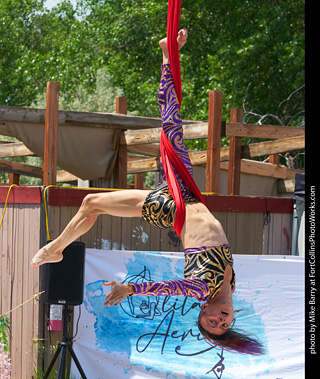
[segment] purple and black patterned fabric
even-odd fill
[[[186,167],[191,175],[193,175],[192,167],[189,155],[184,143],[183,136],[182,121],[181,119],[179,105],[175,89],[171,70],[170,63],[162,65],[161,77],[158,95],[159,107],[162,120],[162,127],[168,139]],[[175,172],[182,195],[185,201],[189,199],[195,199],[197,200],[187,187],[176,172]],[[166,179],[162,167],[161,168],[161,179],[162,183],[166,183]]]
[[[190,248],[185,250],[185,264],[184,275],[185,279],[173,280],[158,282],[132,283],[135,295],[158,296],[186,296],[194,298],[200,301],[206,301],[213,298],[218,293],[222,286],[226,267],[230,264],[233,268],[233,259],[231,254],[229,245],[220,245],[222,246]],[[235,286],[235,274],[232,267],[233,274],[230,282],[232,290]]]
[[[228,245],[221,246],[207,247],[198,247],[185,250],[185,262],[184,279],[159,282],[133,283],[135,295],[160,296],[170,295],[171,296],[187,296],[195,298],[200,301],[205,301],[212,298],[218,293],[222,286],[225,270],[229,263],[233,268],[233,259]],[[164,64],[162,68],[158,97],[163,129],[168,139],[181,159],[192,176],[192,167],[187,149],[184,144],[182,124],[179,107],[174,85],[170,64]],[[161,228],[168,228],[173,226],[176,207],[168,187],[162,167],[161,168],[161,174],[162,184],[159,186],[148,195],[143,206],[142,213],[142,217],[152,225]],[[182,195],[185,202],[198,202],[198,199],[194,196],[183,182],[177,173],[175,173]],[[235,276],[234,272],[230,283],[233,289],[235,285]]]
[[[209,299],[213,298],[220,290],[223,283],[225,270],[228,265],[231,265],[233,274],[230,283],[233,290],[235,286],[235,274],[233,270],[233,260],[229,244],[211,247],[204,246],[196,248],[191,248],[185,249],[185,261],[184,278],[199,278],[206,282],[210,290]]]
[[[192,167],[187,149],[184,144],[182,124],[179,107],[173,80],[170,64],[162,64],[161,77],[158,95],[159,105],[162,121],[162,127],[168,139],[192,176]],[[142,218],[154,226],[161,228],[169,228],[173,226],[174,222],[174,216],[176,212],[176,206],[168,187],[161,162],[161,184],[148,195],[144,203],[142,210]],[[181,192],[183,198],[185,202],[198,202],[198,200],[191,192],[179,176],[175,170],[175,173]]]

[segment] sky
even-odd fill
[[[50,9],[61,2],[63,0],[46,0],[45,2],[45,6],[49,9]],[[76,0],[70,0],[72,4],[76,5]]]

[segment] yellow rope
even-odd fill
[[[44,199],[45,213],[45,217],[47,236],[48,240],[50,240],[49,224],[48,217],[48,210],[46,198],[46,193],[48,188],[55,188],[76,189],[94,190],[105,191],[122,191],[125,189],[108,188],[104,188],[84,187],[65,187],[57,185],[50,185],[45,187],[44,192]],[[5,203],[5,206],[3,214],[0,225],[0,231],[2,226],[2,225],[7,206],[9,196],[11,189],[13,186],[17,186],[18,185],[14,184],[9,187]],[[202,194],[208,194],[221,195],[218,193],[206,192],[202,192]]]
[[[0,224],[0,231],[1,229],[4,218],[6,210],[9,197],[10,192],[12,188],[12,187],[17,186],[19,185],[13,184],[9,187],[9,188],[6,199],[5,204],[4,210]]]
[[[15,310],[21,307],[27,303],[28,302],[44,293],[46,291],[43,291],[35,294],[30,298],[14,308],[3,314],[5,316],[11,313]]]
[[[65,187],[57,185],[48,185],[50,186],[46,186],[44,190],[44,201],[45,211],[46,225],[47,237],[49,241],[50,239],[49,226],[48,217],[48,213],[46,197],[46,193],[47,189],[52,187],[56,188],[73,189],[80,189],[91,190],[110,191],[123,191],[124,189],[107,188],[103,188],[85,187]]]

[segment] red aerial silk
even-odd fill
[[[196,198],[204,204],[206,203],[192,176],[175,150],[167,138],[167,137],[162,129],[160,141],[160,148],[163,168],[171,194],[176,204],[176,217],[174,229],[180,237],[181,236],[181,232],[185,219],[185,205],[176,176],[173,170],[174,167],[182,180],[187,186]]]
[[[176,217],[174,229],[180,237],[185,218],[185,205],[176,176],[173,169],[174,168],[182,180],[193,194],[200,201],[205,204],[204,200],[192,176],[175,150],[167,138],[167,137],[162,129],[160,141],[160,148],[163,167],[170,192],[176,204]],[[177,39],[179,27],[181,4],[181,0],[169,0],[168,5],[167,30],[167,45],[170,64],[179,105],[181,108],[181,75],[179,53]]]
[[[168,140],[163,130],[162,130],[161,134],[160,143],[160,149],[163,169],[170,192],[173,198],[176,205],[176,219],[174,225],[174,229],[180,237],[181,235],[181,231],[184,223],[185,217],[185,205],[176,176],[171,165],[171,161],[176,159],[176,157],[181,158],[174,152],[175,154],[167,153],[170,148],[174,150],[172,146]],[[183,163],[181,164],[185,167]]]
[[[181,5],[181,0],[169,0],[168,4],[167,27],[167,46],[170,64],[175,86],[177,96],[180,109],[181,107],[181,75],[180,64],[179,51],[178,46],[177,39],[179,28],[180,15]]]

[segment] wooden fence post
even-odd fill
[[[127,145],[119,145],[118,150],[118,155],[116,163],[114,169],[114,184],[115,188],[127,189]],[[127,114],[127,97],[116,97],[116,113],[123,114]],[[125,130],[122,130],[122,135]]]
[[[271,154],[273,155],[269,155],[269,163],[279,165],[280,161],[280,158],[279,154]]]
[[[240,184],[241,162],[241,153],[242,137],[230,136],[229,155],[228,181],[228,195],[240,195]],[[231,109],[230,114],[230,122],[235,122],[242,123],[243,119],[243,113],[242,109]]]
[[[46,111],[45,126],[44,155],[42,168],[43,174],[43,185],[45,186],[52,185],[56,184],[57,163],[58,135],[58,109],[59,87],[59,82],[48,82],[47,85]]]
[[[20,175],[15,173],[11,173],[13,172],[9,173],[9,186],[13,185],[16,184],[14,185],[19,185]]]
[[[144,180],[144,173],[135,173],[134,176],[134,188],[137,189],[142,189],[144,188],[143,184]]]
[[[210,91],[209,94],[208,125],[207,155],[206,176],[206,192],[211,192],[220,193],[220,154],[221,132],[222,108],[222,91]]]

